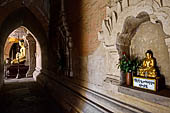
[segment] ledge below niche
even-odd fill
[[[163,89],[158,92],[147,91],[142,89],[137,88],[133,88],[131,85],[131,87],[123,86],[119,86],[118,88],[118,92],[131,96],[147,101],[155,103],[161,105],[165,106],[170,107],[170,89]]]

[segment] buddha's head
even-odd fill
[[[151,50],[147,50],[147,52],[145,54],[147,59],[149,59],[153,57],[153,52]]]
[[[20,40],[19,43],[19,44],[22,48],[24,45],[24,40]]]

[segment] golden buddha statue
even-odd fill
[[[146,54],[145,52],[146,57],[143,61],[142,67],[139,68],[139,75],[142,76],[150,77],[154,78],[158,75],[157,74],[155,67],[155,62],[153,58],[153,54],[151,50],[147,50]]]
[[[19,41],[19,45],[21,48],[20,47],[20,52],[17,52],[16,55],[16,59],[12,60],[11,63],[12,64],[19,63],[17,62],[22,62],[26,60],[26,48],[24,46],[24,42],[23,41]]]

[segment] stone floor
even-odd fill
[[[40,87],[32,78],[24,78],[22,79],[11,79],[5,80],[5,84],[0,93],[0,113],[62,113],[58,106],[57,105],[51,97],[41,88]]]

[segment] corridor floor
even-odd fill
[[[39,85],[34,82],[32,78],[25,78],[23,79],[17,79],[5,80],[5,84],[0,93],[0,113],[62,113],[57,105],[52,98],[50,98],[44,90],[39,87]]]

